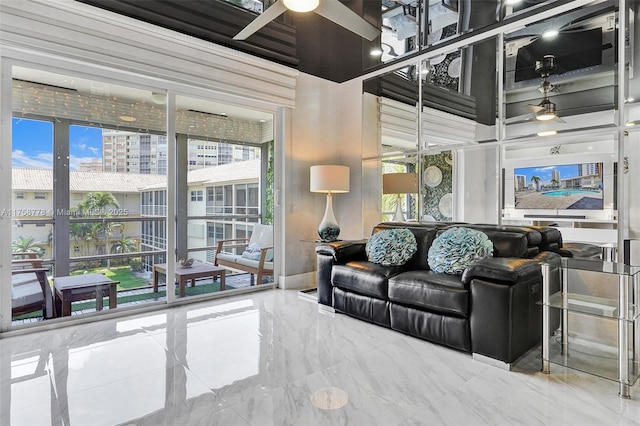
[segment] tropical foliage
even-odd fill
[[[96,247],[96,254],[103,254],[108,253],[109,239],[115,230],[122,227],[122,224],[106,221],[101,222],[89,222],[85,223],[75,222],[71,223],[70,228],[71,236],[77,244],[83,243],[84,253],[88,255],[89,243],[94,243]],[[111,208],[116,209],[120,208],[119,203],[113,194],[106,192],[93,192],[88,194],[86,199],[77,205],[73,210],[73,215],[77,217],[92,217],[107,218],[112,216],[107,209]]]
[[[44,249],[41,247],[41,243],[35,241],[34,237],[28,237],[22,236],[12,242],[12,253],[35,253],[40,256],[44,253]]]

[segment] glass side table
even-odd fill
[[[559,264],[542,264],[543,283],[542,302],[542,373],[550,374],[550,364],[560,365],[619,382],[619,397],[630,398],[630,390],[640,376],[640,267],[595,260],[562,258]]]

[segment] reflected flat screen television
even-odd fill
[[[519,168],[514,168],[515,209],[584,210],[602,210],[604,206],[603,199],[603,163],[585,163]]]

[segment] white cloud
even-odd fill
[[[89,149],[93,154],[97,156],[100,152],[99,148],[95,147],[89,147]]]
[[[12,153],[12,166],[15,167],[31,168],[40,169],[51,169],[53,166],[53,153],[40,153],[34,156],[26,154],[23,150],[14,150]]]

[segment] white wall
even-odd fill
[[[292,110],[290,135],[286,140],[283,172],[285,185],[281,200],[283,226],[286,243],[284,254],[287,260],[284,272],[285,277],[313,272],[316,268],[315,245],[312,241],[318,238],[317,227],[323,216],[326,204],[326,195],[309,192],[309,170],[312,165],[329,164],[345,165],[350,167],[350,192],[346,194],[335,194],[333,198],[334,211],[341,230],[339,239],[359,238],[361,226],[360,215],[353,212],[360,211],[361,200],[360,195],[361,110],[360,95],[361,87],[357,85],[357,97],[352,95],[356,85],[342,85],[301,73],[297,79],[296,107]]]

